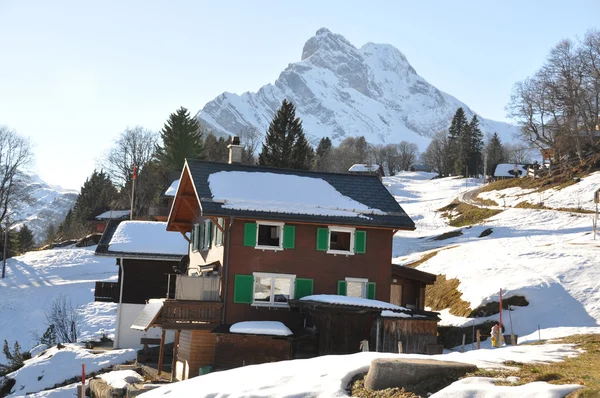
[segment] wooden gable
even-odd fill
[[[170,231],[185,233],[191,231],[193,222],[197,217],[201,210],[200,202],[195,190],[187,163],[183,170],[179,185],[175,197],[167,223],[167,230]]]

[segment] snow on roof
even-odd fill
[[[95,217],[97,220],[114,219],[119,219],[127,216],[130,214],[130,210],[109,210]]]
[[[246,321],[233,324],[230,328],[230,333],[251,334],[269,335],[282,336],[288,336],[293,334],[290,329],[285,326],[282,322],[276,321]]]
[[[117,227],[109,243],[109,250],[116,252],[159,254],[184,255],[188,253],[188,243],[179,233],[173,232],[168,232],[166,229],[167,222],[141,221],[123,221]]]
[[[353,164],[349,169],[350,172],[376,172],[380,169],[380,165],[376,164]]]
[[[518,164],[517,165],[513,164],[498,164],[494,172],[494,177],[514,177],[514,170],[516,165],[519,172],[520,172],[519,177],[526,177],[528,172],[526,166]]]
[[[373,308],[388,310],[400,310],[409,311],[407,308],[388,303],[381,301],[363,298],[354,297],[337,295],[312,295],[310,296],[306,296],[300,299],[301,300],[322,302],[325,303],[342,305],[351,306],[355,306]]]
[[[208,181],[214,201],[223,202],[222,207],[231,209],[298,214],[333,216],[360,217],[364,214],[372,214],[385,215],[386,213],[378,209],[371,208],[348,197],[343,195],[323,179],[289,174],[278,174],[266,172],[221,171],[209,175]]]
[[[169,187],[165,192],[164,195],[167,196],[175,196],[179,185],[180,179],[176,179],[178,180],[173,181]]]
[[[411,318],[414,317],[409,314],[402,312],[395,312],[387,310],[385,310],[381,312],[381,316],[383,317],[398,318]]]

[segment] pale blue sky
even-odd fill
[[[31,139],[35,146],[36,158],[35,170],[48,182],[78,189],[94,168],[98,159],[125,127],[139,124],[158,131],[170,113],[180,106],[185,106],[194,114],[207,102],[224,91],[241,93],[274,81],[287,64],[299,60],[304,43],[322,26],[343,35],[358,48],[368,41],[392,44],[402,51],[419,74],[439,88],[457,97],[485,117],[503,121],[512,83],[531,75],[541,64],[549,49],[562,38],[581,36],[591,27],[600,27],[600,0],[542,1],[286,1],[104,1],[100,2],[0,0],[0,125],[6,125]]]

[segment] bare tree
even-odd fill
[[[408,171],[411,166],[416,162],[419,153],[418,151],[418,147],[416,144],[405,141],[401,141],[397,146],[398,150],[398,165],[401,170]]]
[[[106,154],[100,165],[108,173],[112,180],[117,186],[122,187],[132,179],[134,165],[136,165],[139,173],[141,173],[146,165],[154,158],[155,150],[158,140],[158,133],[139,126],[125,129],[120,135],[115,144]]]
[[[448,132],[447,130],[442,130],[435,134],[426,150],[421,157],[424,162],[432,167],[439,175],[444,176],[450,175],[452,168],[451,159],[449,151]]]
[[[519,164],[531,164],[534,151],[530,146],[525,145],[521,143],[509,143],[504,145],[504,149],[506,157],[506,161],[510,163]]]
[[[247,164],[255,164],[257,160],[256,157],[257,150],[264,140],[264,136],[257,129],[253,127],[248,127],[239,131],[240,140],[240,144],[244,146],[242,156],[242,163]]]
[[[4,126],[0,126],[0,224],[4,223],[5,219],[9,214],[18,212],[19,208],[28,204],[32,201],[27,185],[28,181],[28,176],[23,172],[33,159],[32,149],[29,140],[21,136]]]
[[[73,306],[69,297],[66,294],[62,293],[56,296],[50,307],[45,310],[45,315],[48,326],[53,328],[59,341],[65,343],[76,343],[81,333],[81,327],[82,317]]]

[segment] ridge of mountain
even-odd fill
[[[447,128],[457,108],[464,107],[467,117],[471,118],[475,113],[471,108],[454,97],[436,88],[419,75],[402,53],[392,45],[369,43],[357,48],[341,35],[333,33],[324,27],[304,44],[300,61],[289,64],[273,84],[266,84],[256,92],[246,92],[241,95],[225,92],[209,102],[196,114],[197,118],[220,135],[237,135],[245,129],[250,128],[266,131],[271,120],[284,98],[290,100],[296,105],[296,115],[302,119],[305,132],[313,142],[328,135],[336,143],[348,136],[365,136],[370,143],[391,143],[403,140],[416,142],[422,150],[437,131]],[[490,120],[478,115],[483,133],[498,132],[504,141],[510,141],[518,128],[507,123]]]

